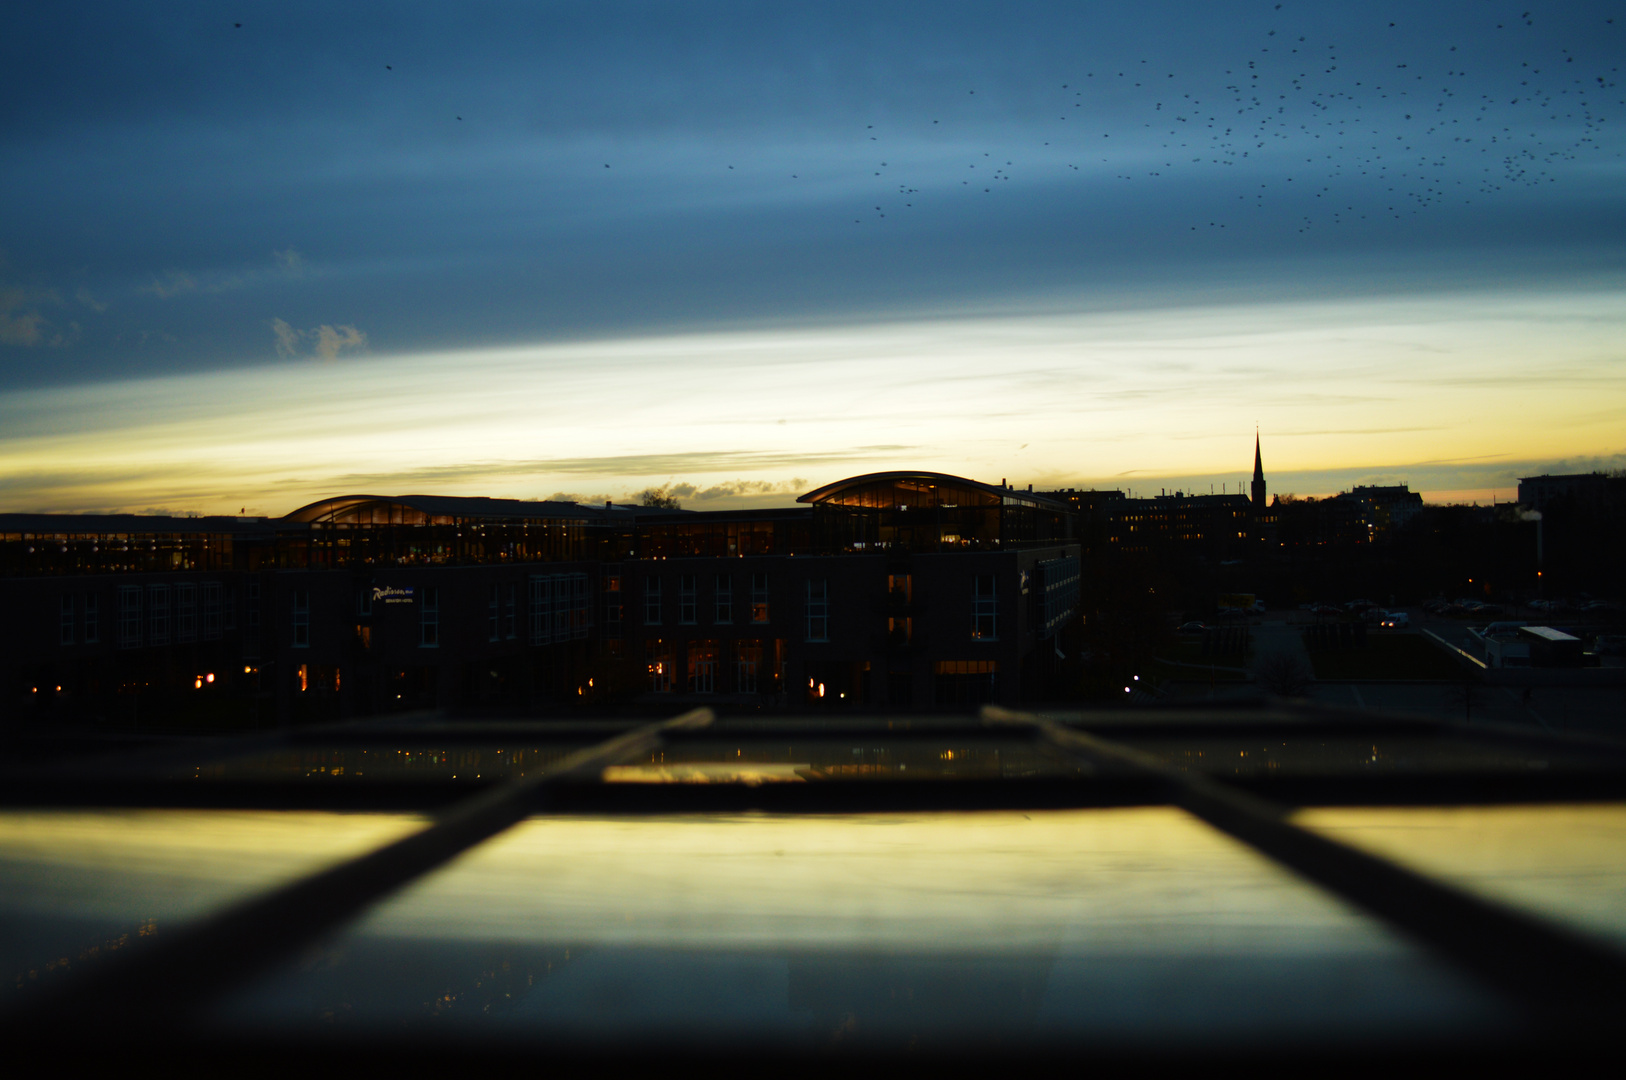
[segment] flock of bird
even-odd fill
[[[1626,103],[1618,85],[1618,66],[1578,62],[1577,52],[1541,30],[1539,15],[1526,11],[1463,28],[1463,44],[1442,41],[1423,46],[1397,21],[1386,21],[1394,44],[1364,42],[1354,57],[1338,43],[1278,28],[1262,29],[1255,51],[1202,78],[1162,69],[1144,57],[1089,71],[1056,87],[1054,120],[1041,116],[1010,127],[1031,136],[1053,123],[1052,137],[1027,146],[982,150],[962,163],[980,179],[962,178],[959,185],[992,196],[1021,169],[1026,176],[1059,170],[1098,176],[1118,162],[1114,179],[1145,184],[1202,170],[1222,172],[1208,188],[1236,198],[1250,214],[1217,212],[1180,224],[1191,232],[1248,223],[1263,211],[1289,207],[1292,218],[1274,217],[1300,231],[1382,217],[1400,220],[1507,191],[1559,183],[1563,166],[1587,154],[1619,159],[1620,142],[1604,139],[1609,112]],[[900,181],[854,223],[916,209],[927,182]],[[1599,14],[1590,52],[1619,56],[1616,18]],[[1522,35],[1511,51],[1523,54],[1516,67],[1500,58],[1510,50],[1485,36],[1509,32]],[[897,133],[918,138],[940,118]],[[1142,114],[1138,128],[1122,126],[1137,110]]]
[[[1193,232],[1271,220],[1302,232],[1374,218],[1402,219],[1511,190],[1558,183],[1564,165],[1588,154],[1619,158],[1619,141],[1603,139],[1610,110],[1626,104],[1617,82],[1618,67],[1577,61],[1577,52],[1623,56],[1615,18],[1598,14],[1591,49],[1572,49],[1543,28],[1536,13],[1485,15],[1484,25],[1462,27],[1462,42],[1420,42],[1399,17],[1352,49],[1289,29],[1291,12],[1275,3],[1252,51],[1206,73],[1167,71],[1146,57],[1085,71],[1054,88],[1046,112],[1003,124],[1005,144],[971,152],[957,184],[944,176],[943,156],[986,136],[989,125],[945,101],[943,115],[863,128],[858,145],[873,143],[868,179],[881,181],[853,220],[859,225],[942,205],[950,192],[991,196],[1030,176],[1051,183],[1058,174],[1097,179],[1110,173],[1117,180],[1141,184],[1188,178],[1194,169],[1222,173],[1205,190],[1243,204],[1179,224]],[[812,165],[788,176],[794,183],[817,170]],[[1494,35],[1519,35],[1511,50]],[[1522,55],[1515,68],[1506,56]]]

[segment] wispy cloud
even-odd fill
[[[155,276],[149,285],[142,287],[141,291],[163,299],[197,291],[200,283],[193,275],[180,270],[173,270],[160,277]]]
[[[0,289],[0,344],[22,346],[33,346],[41,343],[47,323],[43,313],[33,306],[33,297],[19,289]]]
[[[300,355],[302,340],[314,341],[314,354],[324,360],[333,361],[345,350],[366,351],[367,335],[352,325],[344,324],[337,327],[325,324],[311,330],[299,330],[280,317],[272,319],[270,325],[276,340],[276,351],[278,356],[291,357]]]
[[[343,349],[365,350],[368,336],[352,325],[343,325],[336,327],[323,324],[315,332],[317,354],[326,360],[334,360]]]
[[[301,331],[295,329],[287,322],[280,318],[273,318],[270,324],[277,341],[276,350],[279,356],[293,357],[298,353]]]
[[[107,309],[107,305],[97,300],[86,287],[81,287],[75,292],[75,297],[81,304],[97,313],[104,313]]]
[[[272,256],[275,263],[285,273],[296,276],[303,274],[305,267],[304,257],[291,246],[285,249],[272,251]]]

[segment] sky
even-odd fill
[[[863,471],[921,468],[1022,485],[1233,491],[1249,477],[1257,429],[1272,492],[1325,495],[1361,483],[1407,483],[1436,501],[1512,499],[1519,475],[1626,467],[1626,2],[1255,3],[311,4],[244,1],[165,5],[58,3],[6,14],[0,64],[0,511],[286,512],[318,498],[362,491],[623,500],[662,484],[699,510],[789,504],[799,492]]]

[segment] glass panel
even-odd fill
[[[774,745],[760,739],[745,743],[720,739],[688,740],[650,753],[646,761],[625,763],[605,769],[603,780],[618,783],[796,782],[837,780],[1072,779],[1082,775],[1078,765],[1046,751],[1042,746],[963,737],[917,742],[894,742],[890,746],[858,745],[824,739]]]
[[[144,936],[162,935],[180,923],[380,846],[423,826],[423,819],[410,815],[301,812],[121,810],[12,812],[0,812],[0,952],[8,978],[0,989],[0,999],[44,985]]]
[[[919,1044],[1134,1040],[1171,1035],[1224,1043],[1278,1035],[1406,1038],[1492,1027],[1506,1019],[1493,1005],[1384,929],[1176,809],[804,816],[532,819],[477,849],[383,905],[330,946],[228,1000],[215,1019],[255,1028],[313,1025],[422,1033],[424,1024],[566,1044],[775,1039],[783,1046],[868,1045],[899,1050]]]
[[[1240,777],[1276,775],[1467,773],[1507,772],[1524,773],[1565,769],[1596,770],[1597,760],[1583,753],[1556,748],[1432,736],[1384,733],[1373,735],[1318,735],[1307,732],[1278,736],[1215,735],[1183,733],[1178,736],[1114,732],[1108,737],[1161,759],[1183,770]]]
[[[1626,945],[1626,805],[1607,804],[1425,808],[1398,807],[1314,808],[1296,813],[1294,821],[1330,836],[1491,898],[1570,925],[1613,938],[1617,945]]]

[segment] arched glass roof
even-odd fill
[[[948,474],[918,471],[890,471],[856,476],[832,483],[798,497],[797,501],[816,505],[862,509],[961,507],[994,507],[1002,505],[1020,505],[1065,511],[1065,506],[1039,496]]]

